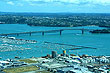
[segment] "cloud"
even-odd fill
[[[21,3],[17,3],[18,6],[23,6],[23,4]]]
[[[1,1],[6,3],[10,5],[23,6],[24,5],[23,1],[24,2],[23,0],[1,0]]]
[[[110,5],[110,0],[23,0],[26,2],[37,3],[38,4],[51,3],[57,3],[66,4],[70,4],[83,5],[89,4],[94,5],[98,4],[99,5]]]
[[[110,5],[110,0],[86,0],[84,1],[82,0],[81,3],[93,4],[104,5]]]
[[[23,0],[27,2],[31,2],[42,3],[55,3],[53,2],[60,3],[79,3],[79,0]]]
[[[68,4],[82,5],[90,4],[88,5],[110,5],[110,0],[0,0],[1,1],[5,1],[9,4],[13,5],[15,1],[16,2],[24,2],[34,4],[40,4],[51,3],[55,3]]]
[[[14,5],[15,5],[12,1],[8,1],[7,4]]]

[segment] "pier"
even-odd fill
[[[2,36],[15,35],[20,36],[18,35],[25,34],[29,34],[30,36],[35,33],[42,33],[43,37],[45,34],[46,33],[54,33],[59,32],[60,35],[62,35],[62,32],[68,30],[80,30],[82,35],[83,34],[84,34],[85,31],[91,31],[88,29],[60,29],[56,30],[52,30],[42,31],[36,31],[24,32],[12,33],[8,33],[4,34],[6,33],[0,34],[0,36]]]
[[[68,50],[74,50],[86,48],[91,49],[96,49],[98,48],[84,46],[77,45],[73,45],[60,43],[47,42],[46,41],[43,43],[52,44],[56,44],[60,45],[71,46],[75,48],[69,49],[65,49]]]

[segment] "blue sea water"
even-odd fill
[[[66,52],[69,54],[75,54],[77,53],[81,55],[83,54],[94,55],[110,55],[110,34],[92,34],[86,31],[84,35],[80,34],[82,32],[78,30],[65,30],[67,31],[63,31],[62,35],[59,35],[59,32],[55,33],[45,33],[44,37],[43,35],[42,37],[41,33],[32,34],[32,36],[29,36],[29,34],[22,35],[24,34],[18,36],[14,35],[12,36],[17,38],[20,39],[35,40],[38,42],[35,44],[30,44],[28,47],[33,49],[29,50],[18,50],[14,51],[0,52],[0,57],[2,57],[2,59],[13,58],[16,56],[20,56],[22,58],[28,58],[33,56],[37,57],[44,56],[48,54],[52,54],[51,53],[52,50],[56,50],[58,53],[62,53],[62,50],[67,48],[69,47],[56,45],[50,44],[49,44],[45,46],[43,42],[46,41],[56,43],[61,43],[75,45],[87,46],[96,48],[98,49],[89,49],[85,48],[76,50],[70,50]],[[25,24],[0,24],[0,33],[9,33],[20,32],[33,31],[50,30],[58,29],[62,29],[67,28],[65,29],[72,28],[78,28],[95,29],[102,29],[101,27],[93,26],[76,27],[35,27],[33,26],[31,27]],[[28,46],[24,45],[22,45],[20,46],[26,47]],[[0,43],[1,44],[2,44],[4,43]]]

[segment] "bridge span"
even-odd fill
[[[41,31],[34,31],[24,32],[12,33],[6,33],[0,34],[0,36],[6,36],[11,35],[15,35],[19,36],[21,34],[29,34],[30,36],[34,33],[42,33],[43,36],[45,33],[54,33],[59,32],[60,35],[62,35],[62,31],[67,30],[80,30],[82,35],[83,34],[84,34],[85,31],[90,31],[90,29],[56,29],[58,30],[53,30]]]

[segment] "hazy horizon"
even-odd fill
[[[110,14],[110,13],[96,13],[98,12],[94,13],[96,12],[92,13],[87,12],[89,13],[81,13],[69,12],[8,12],[0,11],[2,13],[42,13],[40,14],[44,13],[48,13],[52,14],[50,13],[55,14],[61,14],[59,13],[68,14]]]

